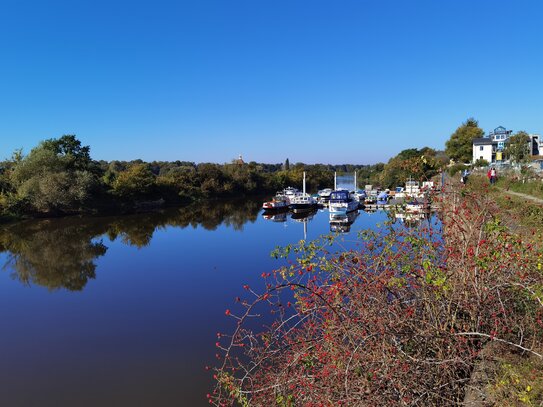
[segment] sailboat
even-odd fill
[[[303,176],[303,192],[300,194],[294,196],[290,201],[289,209],[295,212],[305,212],[313,210],[317,207],[317,201],[310,195],[306,193],[306,174],[304,171]]]

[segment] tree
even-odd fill
[[[121,197],[130,198],[147,195],[151,193],[155,186],[155,175],[152,173],[148,164],[134,164],[125,171],[119,173],[113,184],[114,192]]]
[[[283,169],[286,171],[287,171],[291,168],[290,167],[289,159],[287,158],[284,163],[284,165]]]
[[[440,163],[435,157],[436,153],[432,148],[425,147],[419,150],[414,148],[401,151],[397,156],[392,158],[384,167],[383,171],[380,175],[380,181],[384,187],[394,187],[403,184],[410,176],[417,180],[424,179],[429,179],[437,173]]]
[[[473,118],[469,118],[454,132],[446,143],[446,153],[449,158],[458,162],[471,162],[473,155],[473,140],[483,136],[484,132],[478,125],[478,121]]]
[[[43,141],[40,146],[45,149],[51,151],[60,158],[65,161],[67,167],[75,169],[89,169],[91,163],[90,152],[90,146],[82,146],[80,141],[76,137],[75,135],[64,135],[57,139],[51,139]]]
[[[89,153],[90,147],[81,147],[80,142],[73,136],[64,136],[59,139],[52,139],[44,141],[35,148],[24,158],[20,157],[14,163],[9,178],[18,202],[28,206],[30,210],[44,213],[65,212],[72,212],[80,209],[81,205],[91,196],[91,192],[99,184],[96,176],[89,170],[92,162]]]
[[[505,154],[512,162],[519,163],[527,161],[530,155],[530,138],[528,134],[524,131],[519,131],[514,135],[509,138],[504,152]]]

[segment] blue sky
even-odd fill
[[[540,1],[460,0],[328,0],[259,0],[127,1],[3,0],[0,7],[0,159],[9,157],[14,149],[22,147],[27,152],[41,140],[75,133],[97,159],[186,160],[200,162],[228,162],[241,153],[246,160],[275,163],[284,161],[364,164],[387,160],[404,148],[429,146],[440,149],[458,125],[472,115],[487,132],[497,126],[543,134],[543,5]]]

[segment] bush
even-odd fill
[[[209,398],[211,403],[218,406],[233,405],[345,405],[369,406],[382,405],[460,405],[474,365],[486,342],[498,341],[513,349],[540,356],[543,340],[543,305],[540,300],[543,277],[539,254],[534,245],[509,232],[495,215],[499,209],[486,194],[465,189],[458,193],[450,193],[442,204],[440,232],[434,227],[406,229],[387,224],[382,232],[367,231],[360,235],[361,249],[330,255],[327,250],[329,239],[287,247],[274,255],[291,259],[289,265],[272,272],[263,274],[266,283],[264,291],[245,286],[246,294],[235,308],[225,313],[236,321],[232,333],[220,334],[217,342],[219,365],[215,370],[216,388]],[[270,328],[258,329],[255,317],[266,314],[267,307],[275,317],[275,322],[264,324]]]

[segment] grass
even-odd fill
[[[487,386],[487,392],[490,396],[490,401],[499,406],[539,406],[543,405],[543,376],[541,373],[543,370],[543,362],[534,358],[513,354],[506,354],[500,358],[499,365],[492,383]]]
[[[509,190],[520,193],[522,193],[543,199],[543,182],[540,180],[536,180],[523,182],[520,180],[516,180],[505,178],[503,178],[498,180],[497,186]]]

